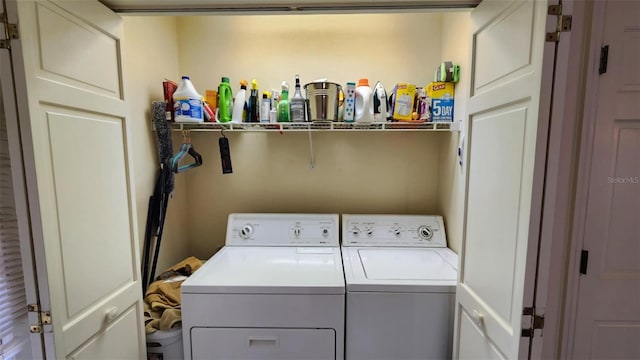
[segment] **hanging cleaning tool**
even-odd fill
[[[228,77],[222,77],[221,82],[218,88],[218,121],[222,123],[230,122],[232,117],[233,101],[233,95]]]
[[[246,90],[248,84],[246,80],[240,80],[240,90],[236,94],[233,107],[232,118],[232,123],[240,123],[245,121],[246,115],[247,104],[246,103]]]
[[[260,106],[258,98],[258,87],[257,80],[253,78],[252,83],[252,87],[251,92],[247,106],[248,112],[248,121],[246,122],[256,123],[260,122],[259,113],[259,108]]]
[[[295,91],[293,96],[290,101],[291,122],[303,122],[307,121],[305,115],[305,104],[306,102],[304,98],[301,93],[301,88],[299,75],[296,74],[295,79]]]
[[[288,96],[289,87],[286,81],[282,81],[282,89],[279,103],[278,104],[278,122],[290,122],[290,107],[289,103]]]
[[[163,231],[164,223],[168,202],[174,188],[174,175],[170,168],[173,151],[171,137],[171,131],[166,120],[165,109],[165,103],[157,101],[152,103],[152,119],[156,130],[159,165],[159,171],[153,194],[149,198],[148,210],[145,231],[143,248],[142,267],[141,271],[142,277],[142,291],[144,295],[153,278],[153,274],[150,275],[151,267],[155,268],[156,263]],[[152,249],[155,256],[151,257]]]
[[[190,80],[189,76],[182,76],[182,79],[173,95],[174,105],[174,116],[176,122],[203,122],[203,116],[202,97],[196,90]]]
[[[148,210],[145,231],[141,269],[142,277],[142,292],[144,296],[149,285],[154,279],[162,238],[169,199],[173,195],[174,185],[174,160],[171,131],[166,119],[164,102],[156,101],[152,103],[153,124],[156,130],[159,165],[158,177],[152,194],[149,199]],[[178,172],[202,165],[202,157],[198,154],[190,143],[190,139],[184,134],[184,140],[178,155],[182,151],[193,156],[196,162],[182,167],[177,166]],[[185,147],[185,143],[189,143],[189,148]]]

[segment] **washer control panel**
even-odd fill
[[[227,228],[226,245],[237,246],[339,246],[339,221],[338,214],[229,214]]]
[[[441,216],[421,215],[358,215],[344,214],[342,218],[342,246],[390,246],[399,247],[403,246],[410,247],[447,247],[444,224]]]

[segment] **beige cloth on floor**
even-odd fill
[[[185,279],[184,276],[179,277],[175,277],[165,280],[157,280],[150,284],[147,290],[144,300],[145,331],[148,335],[158,330],[169,330],[175,325],[181,322],[181,299],[180,286]],[[169,268],[165,271],[177,270],[189,265],[192,273],[196,271],[204,262],[194,257],[189,257]]]

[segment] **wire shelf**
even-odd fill
[[[265,123],[170,123],[170,126],[173,131],[181,131],[185,130],[198,131],[263,131],[284,132],[307,131],[434,131],[447,132],[458,131],[457,124],[453,122],[380,122],[366,123],[344,122],[335,122],[313,121],[315,122]]]

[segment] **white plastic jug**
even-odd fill
[[[247,108],[246,101],[246,90],[248,83],[245,79],[240,82],[241,87],[235,97],[232,114],[232,118],[231,122],[236,123],[241,123],[245,120],[246,106]]]
[[[177,122],[203,122],[203,116],[202,97],[195,89],[188,76],[182,76],[182,80],[173,95],[175,120]]]
[[[359,80],[358,85],[355,92],[355,122],[373,122],[374,117],[373,106],[373,92],[369,86],[368,79],[364,78]]]

